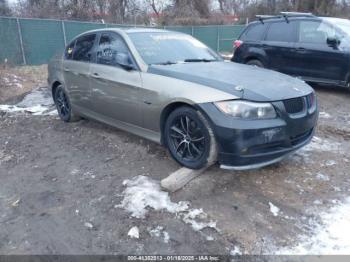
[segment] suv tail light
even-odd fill
[[[237,41],[234,41],[233,45],[234,49],[236,49],[240,47],[243,43],[243,41],[239,40],[235,40]]]

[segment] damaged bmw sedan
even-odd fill
[[[220,56],[195,38],[185,34],[154,29],[111,29],[89,31],[78,36],[68,44],[64,53],[54,57],[49,64],[49,84],[60,118],[68,123],[82,117],[97,120],[159,143],[167,147],[172,157],[183,166],[193,169],[198,169],[218,161],[222,168],[240,170],[263,167],[281,160],[298,149],[306,145],[312,139],[318,116],[317,102],[313,89],[301,80],[279,73],[259,68],[224,61]]]

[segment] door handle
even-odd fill
[[[99,74],[97,73],[93,73],[91,76],[96,79],[100,79],[101,78]]]
[[[65,67],[64,68],[65,73],[66,72],[70,72],[69,68]]]
[[[298,52],[303,53],[307,52],[307,49],[303,48],[304,47],[301,47],[297,48],[297,50]]]

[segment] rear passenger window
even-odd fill
[[[251,26],[247,28],[246,32],[242,35],[241,40],[246,41],[262,40],[261,39],[264,33],[266,28],[266,24],[259,23],[261,24],[257,24],[251,25]]]
[[[96,36],[95,34],[90,34],[92,35],[86,35],[78,38],[73,52],[73,60],[82,61],[90,61],[92,54],[92,50]]]
[[[295,22],[288,22],[290,23],[284,22],[278,22],[276,23],[271,23],[266,36],[266,41],[285,42],[295,42],[295,32],[294,28],[295,26]]]

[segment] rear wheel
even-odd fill
[[[62,85],[59,85],[56,89],[55,91],[54,100],[58,113],[58,114],[61,119],[62,120],[66,122],[72,122],[77,121],[81,118],[77,115],[76,115],[72,109],[69,98],[67,94]]]
[[[264,64],[259,60],[255,59],[251,59],[253,60],[250,60],[245,64],[250,65],[251,65],[259,67],[264,68]]]
[[[165,128],[165,138],[166,144],[172,156],[177,162],[186,167],[193,169],[200,169],[217,161],[217,144],[213,132],[204,116],[199,112],[190,107],[181,107],[174,110],[169,116],[166,121]]]

